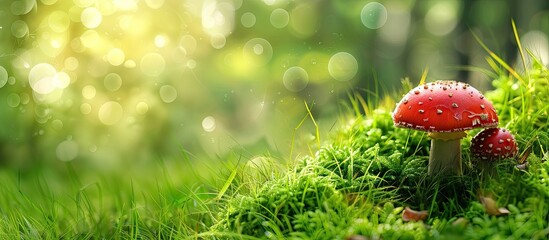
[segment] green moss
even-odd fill
[[[523,80],[514,79],[503,73],[494,82],[495,90],[485,94],[493,103],[500,116],[500,124],[514,132],[522,152],[517,158],[528,162],[528,169],[522,170],[516,169],[517,159],[507,159],[494,164],[495,169],[489,173],[481,171],[469,155],[470,135],[462,141],[462,155],[465,166],[463,176],[426,176],[429,151],[429,140],[423,132],[394,128],[390,112],[381,107],[365,116],[359,116],[334,134],[331,139],[312,156],[303,157],[281,178],[268,181],[251,194],[241,193],[229,198],[221,204],[217,222],[212,228],[213,235],[228,237],[233,233],[260,238],[310,239],[342,239],[352,236],[365,236],[371,239],[545,239],[549,236],[549,166],[547,149],[549,126],[547,118],[549,96],[548,71],[541,65],[536,63]],[[479,196],[489,197],[495,200],[498,207],[506,207],[511,213],[505,216],[490,216],[479,200]],[[425,222],[404,222],[400,215],[406,206],[419,210],[427,210],[429,215]]]
[[[293,231],[296,227],[296,222],[300,217],[325,208],[325,206],[329,206],[330,211],[337,211],[338,215],[348,207],[343,200],[343,195],[337,191],[329,179],[320,177],[304,169],[302,172],[291,174],[287,177],[268,182],[253,196],[239,195],[227,201],[226,211],[223,211],[220,216],[221,221],[217,223],[213,230],[237,232],[245,235],[256,236],[285,235]]]

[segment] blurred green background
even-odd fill
[[[180,161],[184,152],[197,161],[222,161],[227,155],[235,154],[247,160],[268,154],[282,160],[302,153],[317,141],[313,122],[309,118],[296,130],[307,113],[305,102],[310,108],[324,138],[347,112],[344,103],[349,102],[349,94],[358,93],[373,102],[376,93],[390,92],[399,88],[401,79],[408,76],[416,84],[425,68],[429,69],[428,80],[451,79],[470,82],[479,89],[488,89],[491,83],[481,69],[486,68],[486,53],[474,39],[473,32],[491,49],[512,64],[517,63],[517,49],[511,28],[511,19],[515,20],[523,44],[546,63],[549,59],[549,0],[507,1],[457,1],[447,0],[433,1],[389,0],[384,1],[334,0],[72,0],[0,0],[0,168],[31,169],[37,166],[58,167],[69,161],[86,169],[107,171],[159,161]]]

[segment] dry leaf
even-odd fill
[[[422,211],[417,211],[413,210],[408,207],[406,207],[402,213],[402,217],[403,221],[407,222],[410,221],[420,221],[426,219],[428,215],[428,212],[424,210]]]
[[[489,215],[494,216],[507,215],[510,213],[508,209],[501,207],[503,208],[497,208],[497,204],[496,204],[495,200],[489,197],[482,197],[481,195],[480,200],[481,202],[485,209],[485,210]]]
[[[360,235],[353,235],[349,236],[345,239],[348,240],[368,240],[368,238],[364,236]]]
[[[468,220],[462,217],[459,218],[452,222],[452,225],[455,226],[459,226],[464,227],[468,224]]]
[[[524,162],[526,163],[516,165],[516,167],[520,170],[524,170],[525,172],[528,168],[528,162]]]

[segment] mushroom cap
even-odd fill
[[[492,104],[476,89],[468,84],[456,81],[442,80],[437,81],[418,86],[405,95],[402,100],[398,103],[393,114],[393,119],[395,126],[399,127],[408,128],[430,132],[461,132],[475,128],[497,127],[498,123],[498,116]]]
[[[487,128],[477,134],[472,140],[470,149],[474,157],[484,160],[495,160],[505,158],[511,158],[515,156],[518,152],[518,148],[514,137],[508,130],[501,128]]]

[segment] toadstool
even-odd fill
[[[472,139],[470,149],[474,159],[480,170],[484,173],[488,174],[489,176],[498,173],[493,166],[496,160],[515,157],[518,151],[518,148],[514,137],[508,130],[501,128],[489,128],[481,131]]]
[[[498,125],[498,116],[493,106],[478,90],[466,83],[446,80],[440,80],[418,86],[405,95],[397,105],[393,113],[393,119],[395,126],[428,132],[431,142],[428,174],[433,175],[440,172],[452,172],[458,175],[462,175],[460,139],[467,135],[464,131],[476,128],[494,127]]]
[[[508,130],[501,128],[488,128],[478,133],[471,141],[471,147],[470,147],[473,157],[474,157],[480,160],[494,161],[495,160],[507,158],[514,158],[518,151],[518,148],[514,137]]]

